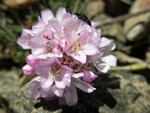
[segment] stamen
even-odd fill
[[[55,75],[54,74],[50,72],[49,74],[51,75]]]
[[[47,40],[49,36],[46,36],[46,38]]]
[[[72,48],[72,51],[76,50],[75,49],[75,44]]]
[[[52,75],[59,76],[59,74],[58,74],[54,74]]]
[[[75,40],[72,41],[75,42],[78,46],[79,43]]]
[[[52,69],[57,70],[55,66],[52,67],[54,68]]]
[[[81,44],[78,44],[78,46],[81,46]]]
[[[55,73],[59,73],[60,72],[60,68],[59,70]]]
[[[49,67],[49,70],[51,70],[51,67]]]
[[[78,52],[79,50],[78,46],[77,45],[76,48]]]
[[[80,33],[78,33],[78,36],[80,36]]]

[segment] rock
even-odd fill
[[[19,75],[21,73],[17,73],[21,70],[15,70],[17,69],[8,71],[6,70],[0,71],[0,98],[2,101],[0,103],[1,106],[2,102],[5,107],[5,109],[2,107],[4,106],[0,107],[0,111],[4,111],[2,113],[5,111],[7,111],[7,113],[43,113],[49,113],[49,111],[47,110],[43,110],[43,108],[35,109],[34,104],[38,102],[40,100],[34,100],[29,97],[26,90],[25,91],[25,87],[20,88],[19,83],[20,82]],[[59,111],[59,109],[50,113],[61,113],[55,111]]]
[[[137,41],[145,37],[146,33],[148,32],[148,28],[150,24],[150,14],[149,12],[147,13],[141,14],[141,15],[130,18],[125,21],[124,26],[124,33],[129,41]],[[135,13],[143,10],[150,7],[150,0],[136,0],[132,6],[129,12],[130,13]]]
[[[99,112],[102,113],[149,113],[150,111],[150,87],[147,83],[146,79],[141,75],[135,74],[134,75],[130,73],[120,72],[120,74],[116,74],[115,76],[121,76],[120,83],[120,89],[114,89],[116,90],[109,89],[109,91],[113,96],[116,100],[117,101],[117,105],[112,109],[105,105],[101,107],[99,107]]]
[[[146,52],[146,56],[145,54],[146,58],[145,59],[148,65],[149,70],[150,68],[150,46]]]
[[[96,1],[91,1],[91,2],[87,4],[86,11],[88,13],[86,13],[88,17],[89,18],[90,18],[97,15],[98,13],[102,13],[104,11],[105,5],[103,1],[102,0],[98,0]]]
[[[138,35],[139,37],[142,31],[143,33],[145,29],[143,23],[140,23],[136,25],[129,31],[128,32],[126,35],[127,39],[130,41],[135,41]]]

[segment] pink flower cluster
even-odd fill
[[[70,106],[75,105],[78,100],[77,91],[77,87],[85,92],[90,93],[96,89],[90,83],[98,76],[92,72],[94,66],[100,71],[106,73],[111,66],[116,66],[116,57],[107,54],[114,49],[115,45],[113,41],[101,36],[101,30],[94,29],[98,24],[95,22],[91,22],[91,26],[84,21],[78,18],[75,14],[71,14],[67,12],[65,8],[60,7],[57,12],[55,18],[51,10],[47,9],[41,12],[41,17],[38,17],[39,22],[35,24],[32,28],[32,30],[24,29],[20,37],[17,42],[24,49],[31,49],[32,54],[28,55],[26,59],[27,64],[22,69],[25,76],[30,76],[35,75],[39,75],[27,84],[26,89],[28,90],[29,94],[32,98],[36,98],[41,97],[50,100],[59,97],[59,104],[66,104]]]

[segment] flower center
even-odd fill
[[[80,43],[79,43],[75,40],[72,41],[75,43],[72,47],[72,52],[76,51],[75,50],[79,51],[79,47],[83,47],[84,46]]]
[[[50,70],[49,74],[56,76],[59,76],[60,74],[60,70],[61,72],[60,66],[58,64],[54,64],[51,69],[51,67],[49,67],[49,72]]]
[[[54,43],[52,42],[47,42],[45,46],[44,47],[47,51],[48,52],[52,52],[54,47]]]
[[[79,72],[81,68],[83,65],[81,65],[82,63],[76,60],[69,56],[65,55],[63,56],[65,57],[58,59],[60,60],[62,65],[64,65],[68,66],[68,67],[73,69],[75,73],[76,72]]]

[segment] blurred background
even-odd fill
[[[50,112],[59,113],[136,113],[150,113],[150,85],[149,87],[150,79],[150,0],[0,0],[0,88],[0,113],[46,113]],[[90,94],[86,94],[79,91],[79,101],[77,105],[71,108],[66,106],[59,106],[56,100],[50,102],[46,102],[42,99],[36,100],[32,100],[27,94],[25,90],[25,86],[21,87],[20,86],[22,83],[22,73],[21,69],[25,64],[25,57],[30,54],[30,50],[23,50],[16,42],[21,34],[23,28],[32,29],[32,25],[33,25],[38,21],[37,18],[40,14],[41,10],[49,8],[55,14],[59,7],[65,7],[69,13],[77,12],[86,15],[89,19],[94,21],[99,22],[98,28],[102,29],[102,37],[106,37],[114,40],[116,44],[116,49],[110,54],[114,54],[118,59],[118,66],[111,69],[108,74],[103,74],[98,72],[99,78],[95,81],[94,85],[97,89],[94,93]]]

